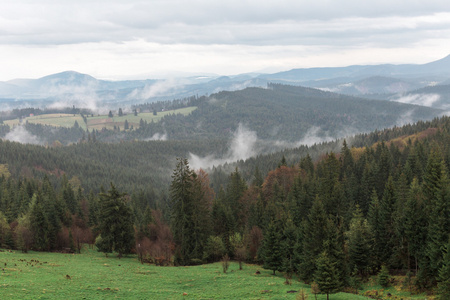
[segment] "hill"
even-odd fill
[[[259,138],[272,140],[298,142],[307,137],[313,135],[325,140],[363,132],[400,125],[420,120],[426,120],[440,115],[442,111],[417,106],[385,101],[370,100],[337,94],[310,88],[273,84],[269,84],[267,89],[259,88],[248,88],[243,90],[231,92],[221,92],[199,100],[195,105],[199,108],[187,116],[172,116],[164,118],[164,122],[156,126],[165,125],[158,130],[165,129],[168,133],[168,137],[174,139],[204,137],[222,137],[226,138],[242,123],[250,130],[254,131]]]
[[[413,90],[403,94],[390,97],[390,100],[399,102],[404,103],[421,105],[435,108],[445,110],[450,110],[450,84],[443,84],[441,85],[437,85],[424,87],[420,89]]]
[[[107,104],[111,110],[126,105],[184,98],[187,97],[208,95],[222,91],[233,91],[243,89],[247,87],[264,87],[269,83],[293,84],[314,87],[319,87],[326,90],[355,95],[381,95],[408,91],[437,83],[442,83],[450,79],[450,55],[442,59],[425,64],[418,65],[410,64],[394,65],[390,64],[374,65],[361,65],[342,67],[312,68],[294,69],[287,71],[270,74],[262,74],[252,73],[229,76],[210,75],[160,79],[130,80],[115,81],[97,79],[89,75],[70,71],[54,74],[37,79],[17,79],[4,82],[0,82],[0,102],[5,104],[0,108],[5,111],[11,108],[36,107],[60,107],[64,104],[93,109],[104,114],[103,107]],[[386,78],[390,78],[386,83]]]

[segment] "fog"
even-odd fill
[[[21,125],[17,126],[15,126],[10,132],[6,134],[4,138],[5,140],[9,140],[14,142],[18,142],[24,144],[32,144],[43,145],[44,143],[36,136],[27,131],[25,127]]]

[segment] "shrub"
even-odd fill
[[[222,261],[222,268],[224,273],[226,273],[229,267],[229,263],[230,259],[228,255],[229,254],[225,254],[225,256],[223,256]]]
[[[308,293],[307,295],[303,289],[302,288],[296,296],[296,300],[307,300],[308,298]]]
[[[388,268],[384,265],[383,265],[378,275],[378,283],[383,287],[387,287],[389,284],[389,272]]]

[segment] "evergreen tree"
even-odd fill
[[[313,276],[316,268],[316,260],[317,258],[323,250],[324,241],[327,236],[327,229],[328,223],[327,218],[322,201],[317,197],[312,206],[309,214],[307,220],[304,221],[302,225],[303,233],[301,238],[303,247],[301,257],[301,262],[299,267],[300,273],[300,277],[307,282],[313,280]]]
[[[348,253],[349,257],[350,269],[356,271],[356,274],[360,276],[364,276],[368,275],[369,271],[370,263],[370,254],[372,250],[371,246],[372,244],[372,233],[370,230],[367,220],[363,218],[362,212],[358,206],[357,206],[353,215],[353,217],[350,223],[349,231],[346,233],[348,240]]]
[[[273,275],[275,275],[275,272],[282,270],[283,264],[283,252],[281,240],[281,229],[279,225],[279,222],[272,220],[267,229],[264,235],[262,255],[264,263],[263,266],[265,269],[269,269],[273,271]]]
[[[424,197],[417,178],[414,178],[411,185],[407,201],[404,208],[402,221],[408,250],[408,269],[411,269],[410,256],[414,259],[414,264],[417,274],[418,262],[423,260],[425,254],[424,251],[426,245],[427,239],[428,224],[426,214],[424,213],[425,207]]]
[[[118,191],[111,182],[111,189],[106,193],[100,193],[100,199],[99,222],[99,227],[101,238],[97,244],[99,251],[106,253],[117,252],[119,259],[124,254],[130,254],[134,244],[134,231],[131,211],[124,201],[124,195]]]
[[[177,165],[172,176],[172,182],[170,187],[170,191],[172,214],[172,228],[175,242],[177,246],[175,257],[175,263],[183,265],[187,265],[192,263],[196,260],[202,260],[204,248],[206,244],[209,233],[208,225],[202,227],[209,217],[208,203],[205,203],[204,192],[197,176],[189,167],[188,159],[179,158]]]
[[[40,191],[33,196],[29,213],[30,227],[31,231],[32,229],[34,244],[34,249],[42,251],[50,249],[49,240],[50,223],[49,222],[43,206],[43,200]]]
[[[442,266],[443,256],[443,246],[447,243],[450,225],[450,186],[449,181],[447,178],[444,162],[441,160],[441,166],[442,174],[437,186],[441,189],[436,190],[436,193],[431,202],[431,213],[429,217],[428,236],[428,241],[426,249],[426,253],[428,257],[430,265],[431,274],[435,274],[432,279],[434,283],[435,281],[439,270]]]
[[[378,283],[383,287],[388,287],[389,283],[389,271],[386,265],[382,265],[381,269],[378,275]]]
[[[438,286],[439,299],[450,299],[450,240],[445,246],[444,250],[444,254],[442,263],[442,267],[439,269]]]
[[[329,295],[337,292],[341,284],[339,281],[339,278],[336,266],[329,254],[324,250],[318,257],[316,261],[316,270],[314,276],[315,281],[318,285],[320,292],[327,295],[327,300],[329,299]]]

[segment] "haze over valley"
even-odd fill
[[[366,299],[450,299],[450,38],[450,8],[447,1],[292,1],[129,0],[55,1],[6,0],[0,11],[0,279],[0,299],[299,299],[361,300]]]

